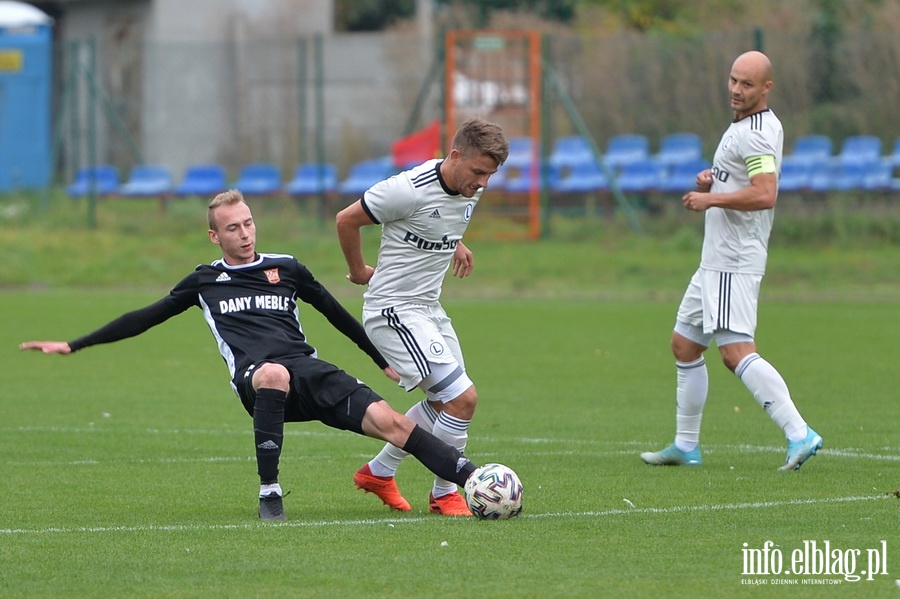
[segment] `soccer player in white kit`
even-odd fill
[[[796,470],[823,445],[822,437],[809,427],[795,406],[785,381],[774,367],[758,354],[754,338],[759,291],[766,265],[768,240],[773,222],[783,150],[783,126],[767,105],[767,96],[772,87],[772,64],[764,54],[755,51],[742,54],[733,62],[728,87],[734,119],[718,144],[712,167],[697,175],[697,189],[683,196],[685,209],[705,213],[705,231],[699,269],[695,272],[680,304],[671,343],[677,369],[675,442],[660,451],[640,454],[645,463],[656,465],[701,465],[699,438],[702,414],[708,391],[708,374],[703,354],[714,339],[726,366],[735,373],[783,432],[788,440],[787,457],[780,470]]]
[[[337,214],[336,221],[338,237],[349,268],[348,280],[356,284],[369,286],[364,295],[363,324],[370,339],[399,375],[401,384],[408,392],[421,387],[426,398],[412,406],[407,413],[412,420],[462,452],[467,444],[468,430],[477,402],[476,388],[467,375],[458,338],[440,302],[442,284],[449,267],[460,279],[470,274],[474,265],[472,253],[461,240],[487,181],[508,158],[509,147],[500,126],[475,117],[464,122],[454,136],[448,157],[431,160],[374,185],[357,201]],[[388,506],[401,512],[412,509],[397,487],[394,476],[406,452],[388,443],[382,451],[353,475],[356,487],[375,494]],[[471,516],[456,483],[436,477],[429,499],[430,512],[451,516]],[[362,254],[360,228],[378,223],[383,228],[376,267],[368,266]]]

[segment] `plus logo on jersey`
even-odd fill
[[[275,284],[281,281],[278,269],[274,267],[274,269],[265,270],[264,272],[266,276],[269,283]]]
[[[450,240],[446,235],[439,241],[429,241],[407,230],[404,236],[403,241],[423,250],[443,252],[454,251],[460,241],[457,239]]]

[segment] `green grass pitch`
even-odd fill
[[[710,391],[701,439],[705,465],[694,469],[645,466],[637,454],[670,443],[674,430],[674,364],[667,346],[677,302],[453,301],[446,305],[462,339],[469,371],[479,390],[479,407],[470,432],[468,454],[477,462],[499,461],[516,469],[524,484],[525,511],[519,519],[497,522],[442,518],[426,513],[431,475],[413,458],[403,463],[397,481],[414,506],[411,514],[390,513],[375,497],[354,490],[351,473],[381,447],[379,442],[311,423],[287,425],[281,473],[288,523],[260,524],[256,517],[256,479],[251,423],[227,384],[227,370],[197,309],[138,337],[64,357],[18,351],[17,343],[32,339],[71,339],[159,296],[144,291],[1,291],[3,387],[0,415],[3,505],[0,511],[0,597],[761,597],[787,591],[767,588],[785,581],[793,597],[898,597],[900,573],[900,407],[896,369],[898,320],[895,303],[762,302],[758,340],[761,353],[782,372],[804,417],[825,437],[825,448],[798,472],[778,472],[786,446],[782,436],[737,379],[709,351]],[[886,554],[877,575],[854,582],[841,575],[744,575],[746,549],[760,549],[770,540],[789,570],[793,552],[811,540],[840,552],[839,568],[859,549],[855,572],[866,570],[867,549]],[[418,397],[401,392],[360,352],[309,307],[303,313],[304,328],[322,356],[368,382],[402,412]]]

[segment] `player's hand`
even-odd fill
[[[709,205],[707,198],[709,194],[697,192],[689,192],[683,196],[683,204],[685,208],[692,211],[701,212],[707,209]]]
[[[400,383],[400,377],[398,373],[390,366],[387,367],[382,370],[386,376],[395,382]]]
[[[38,350],[46,354],[70,354],[72,350],[67,342],[53,341],[30,341],[19,345],[20,350]]]
[[[358,285],[367,285],[374,274],[375,269],[368,265],[366,265],[361,273],[349,273],[346,278],[351,282]]]
[[[697,174],[696,180],[696,186],[698,191],[705,192],[709,192],[711,188],[713,179],[712,178],[712,174],[710,169],[706,169]]]
[[[472,252],[460,241],[455,250],[452,262],[452,267],[453,277],[463,278],[470,275],[474,268],[474,257]]]

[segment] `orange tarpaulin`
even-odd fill
[[[426,127],[397,140],[392,147],[392,152],[394,165],[400,167],[407,167],[439,156],[440,148],[440,120],[435,120]]]

